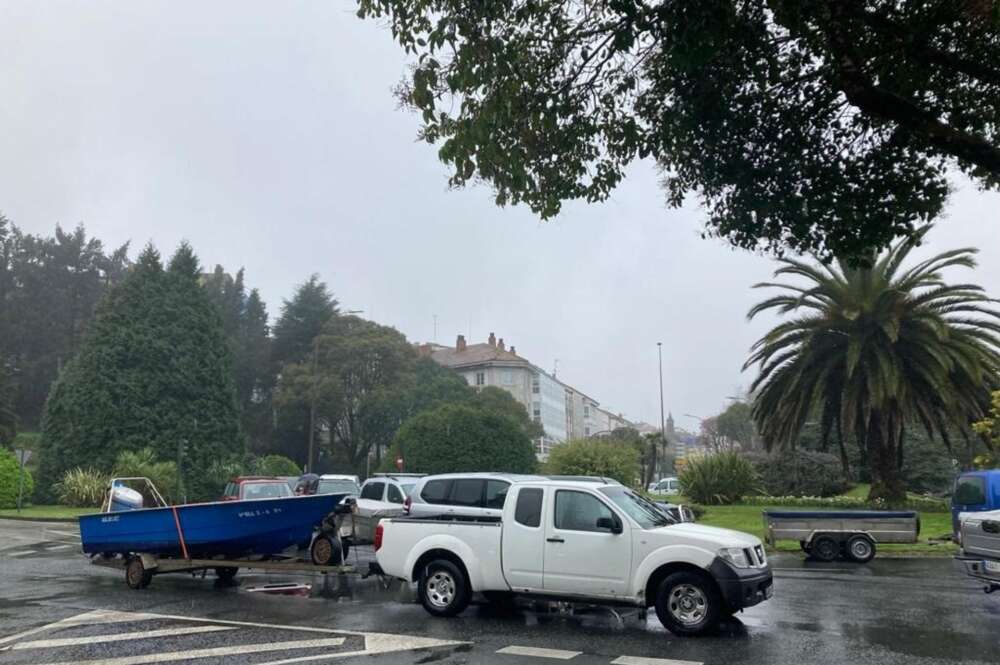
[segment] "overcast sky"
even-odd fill
[[[69,227],[81,223],[107,244],[154,242],[165,254],[187,238],[208,268],[219,262],[231,272],[245,265],[247,283],[260,289],[274,318],[294,286],[315,271],[328,283],[344,307],[399,329],[413,341],[431,341],[437,314],[437,342],[452,343],[459,332],[481,342],[492,331],[517,347],[518,353],[551,372],[558,358],[558,376],[626,417],[659,423],[656,341],[662,341],[665,403],[679,424],[694,430],[698,422],[684,415],[711,416],[753,378],[740,371],[749,347],[772,321],[745,322],[745,312],[761,296],[748,286],[769,276],[773,262],[699,237],[703,217],[696,205],[680,210],[666,209],[651,166],[638,163],[607,204],[570,206],[556,221],[542,223],[525,208],[496,208],[485,186],[450,192],[434,147],[414,142],[419,118],[399,109],[390,91],[405,72],[405,57],[383,25],[355,18],[353,1],[335,0],[308,2],[38,2],[3,0],[0,4],[0,211],[27,232],[51,233],[56,223]],[[956,194],[925,252],[972,244],[983,249],[974,279],[1000,297],[1000,197],[956,179]]]

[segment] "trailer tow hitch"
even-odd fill
[[[985,594],[990,594],[997,591],[1000,591],[1000,583],[991,583],[986,585],[983,590]]]

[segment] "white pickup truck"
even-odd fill
[[[660,622],[677,635],[697,634],[713,629],[721,618],[772,597],[772,576],[760,539],[746,533],[688,523],[674,523],[655,505],[621,485],[587,482],[537,480],[514,483],[508,491],[501,518],[384,518],[376,529],[375,542],[378,563],[384,574],[418,583],[418,597],[429,614],[451,617],[466,608],[473,592],[482,592],[488,599],[503,602],[517,594],[574,602],[655,607]]]

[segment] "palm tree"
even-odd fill
[[[984,418],[989,407],[989,390],[997,385],[1000,368],[1000,314],[978,284],[945,284],[940,273],[950,267],[974,268],[976,248],[962,248],[941,253],[904,270],[903,262],[930,229],[924,226],[913,238],[900,242],[859,268],[840,261],[828,266],[784,258],[773,275],[803,277],[803,284],[761,283],[753,288],[780,288],[783,292],[752,307],[748,319],[768,310],[794,315],[756,342],[744,367],[759,365],[759,374],[752,385],[754,420],[767,446],[793,446],[807,420],[819,419],[824,447],[835,430],[845,463],[844,435],[852,435],[867,457],[873,477],[869,500],[882,500],[891,505],[906,499],[900,472],[906,427],[919,425],[932,437],[937,433],[950,448],[949,432],[969,433],[968,423]]]

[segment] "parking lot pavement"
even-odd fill
[[[78,551],[80,546],[79,528],[74,523],[50,523],[0,519],[0,557],[24,557],[47,551]]]
[[[598,609],[570,613],[567,608],[526,607],[503,614],[484,604],[476,604],[454,619],[433,619],[414,603],[409,585],[351,576],[323,578],[309,575],[239,573],[237,586],[216,583],[213,576],[163,575],[144,591],[127,590],[120,572],[91,566],[74,550],[47,550],[48,534],[29,555],[10,556],[20,550],[5,547],[0,554],[0,663],[59,663],[127,665],[162,662],[217,663],[335,663],[356,661],[367,664],[440,663],[502,665],[570,663],[577,665],[827,665],[919,665],[996,663],[1000,631],[1000,595],[986,596],[975,583],[955,571],[949,559],[919,560],[877,559],[867,566],[807,563],[794,556],[774,556],[776,594],[773,600],[749,609],[724,625],[718,636],[680,639],[661,628],[654,615]],[[312,583],[312,597],[273,596],[247,592],[252,587],[279,580]]]

